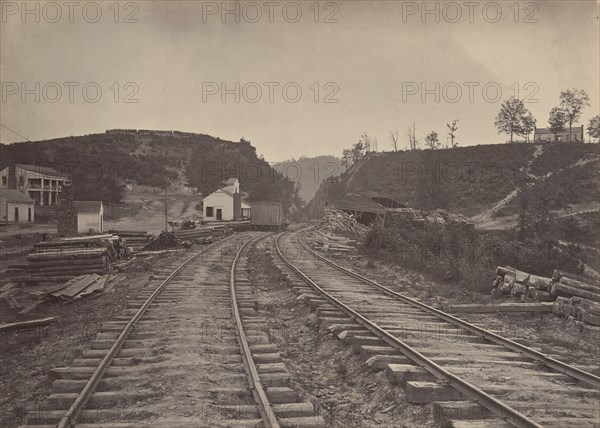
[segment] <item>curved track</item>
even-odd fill
[[[188,427],[211,426],[317,427],[324,426],[322,418],[316,415],[312,404],[301,400],[296,392],[289,387],[290,377],[274,344],[270,344],[266,320],[258,313],[246,254],[247,248],[268,235],[263,233],[243,233],[214,244],[169,268],[154,274],[156,278],[147,285],[157,285],[153,290],[143,291],[127,305],[128,309],[114,320],[105,323],[88,351],[70,367],[54,369],[51,374],[58,378],[53,382],[52,393],[36,410],[29,413],[26,426],[91,427],[127,428],[143,426],[162,427]]]
[[[292,282],[310,303],[318,308],[319,319],[362,354],[383,362],[390,380],[405,386],[408,401],[414,403],[434,403],[434,415],[438,425],[453,426],[462,418],[461,426],[516,426],[520,427],[565,426],[597,427],[600,423],[598,377],[590,373],[557,360],[528,347],[450,315],[390,289],[345,268],[311,250],[301,239],[302,232],[280,234],[276,240],[276,248],[282,261],[281,270],[300,278],[308,287]]]

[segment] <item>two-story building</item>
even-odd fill
[[[23,164],[11,164],[3,169],[0,173],[1,178],[0,189],[15,189],[30,197],[34,201],[36,205],[57,205],[61,188],[69,179],[68,174],[59,173],[54,169],[49,167]]]
[[[563,131],[553,132],[548,128],[535,128],[534,133],[534,142],[544,142],[557,141],[566,142],[584,142],[584,126],[582,125],[580,126],[573,126],[570,134],[568,128]]]

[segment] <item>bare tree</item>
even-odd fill
[[[407,133],[407,137],[409,145],[409,149],[412,150],[416,150],[418,146],[419,141],[416,137],[416,122],[413,122],[413,126],[408,128]]]
[[[390,131],[390,138],[395,152],[399,151],[398,150],[398,131],[396,130],[394,131]]]
[[[450,147],[453,148],[457,146],[458,142],[455,143],[456,136],[456,132],[458,128],[457,124],[459,120],[460,119],[454,119],[451,124],[447,124],[447,126],[449,130],[448,135],[449,140],[450,138]]]

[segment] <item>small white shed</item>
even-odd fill
[[[74,206],[77,213],[77,230],[79,234],[96,233],[103,233],[103,205],[102,201],[73,201]]]
[[[34,200],[25,194],[15,189],[0,189],[0,221],[4,222],[25,223],[34,223]]]

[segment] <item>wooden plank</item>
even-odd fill
[[[0,332],[4,332],[14,330],[19,330],[38,327],[47,325],[55,322],[60,318],[56,317],[48,317],[46,318],[26,321],[13,323],[0,324]]]
[[[84,297],[88,295],[96,292],[100,292],[104,291],[105,286],[109,275],[103,275],[94,283],[79,294],[75,297]]]
[[[17,286],[17,284],[11,282],[2,287],[0,295],[0,298],[3,298],[8,296],[15,291],[15,289]]]
[[[42,297],[46,297],[51,295],[70,286],[86,277],[88,275],[84,274],[86,275],[81,275],[73,278],[68,281],[63,283],[56,286],[50,287],[50,289],[46,290],[42,296]]]
[[[49,300],[47,299],[49,298],[43,298],[39,300],[38,300],[26,307],[17,314],[22,315],[29,313],[39,306]]]
[[[504,303],[488,305],[468,304],[451,305],[447,310],[451,312],[474,313],[483,313],[506,312],[552,312],[553,302],[541,302],[539,303]]]
[[[56,297],[67,298],[72,298],[84,290],[95,282],[99,277],[99,276],[95,274],[87,275],[83,278],[67,288],[52,294]]]

